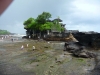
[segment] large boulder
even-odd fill
[[[79,57],[87,58],[91,58],[95,57],[95,54],[90,52],[87,50],[86,50],[85,46],[81,46],[78,42],[72,42],[74,43],[69,43],[69,47],[68,45],[66,50],[71,53],[73,53],[74,56]]]
[[[87,58],[90,56],[88,55],[84,52],[80,53],[79,54],[78,56],[80,57]]]
[[[89,58],[94,58],[96,55],[93,53],[86,50],[76,50],[73,54],[78,57]]]

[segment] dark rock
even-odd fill
[[[80,52],[78,56],[81,57],[85,58],[89,58],[89,55],[88,55],[84,52],[81,53]]]
[[[95,57],[95,54],[90,52],[86,50],[85,46],[82,46],[78,43],[73,42],[73,44],[71,41],[71,44],[70,42],[66,48],[67,51],[71,53],[73,53],[74,56],[79,57],[87,58],[91,58]]]
[[[91,52],[88,52],[85,54],[89,55],[90,58],[95,58],[97,56],[95,54]]]
[[[81,32],[80,34],[80,32],[76,34],[73,34],[76,39],[83,45],[88,47],[99,48],[100,48],[100,33],[93,33],[89,34],[87,33],[83,33]]]

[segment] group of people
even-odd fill
[[[10,36],[6,35],[1,37],[2,40],[8,38]]]
[[[24,45],[22,45],[21,47],[22,51],[24,49]],[[34,45],[32,48],[33,51],[36,49]],[[29,47],[29,44],[25,45],[28,47]]]
[[[1,35],[0,38],[2,40],[10,38],[10,36],[8,35]]]
[[[1,37],[0,35],[0,39],[1,41],[8,40],[12,40],[10,41],[14,42],[14,40],[18,40],[17,36],[15,39],[13,36],[9,35],[2,35]]]

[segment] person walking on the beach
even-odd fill
[[[31,36],[29,36],[29,38],[30,40]]]
[[[33,52],[35,50],[35,46],[33,46]]]
[[[27,46],[28,48],[28,43]]]
[[[22,44],[21,48],[23,51],[24,46]]]
[[[40,40],[40,36],[38,36],[38,42]]]
[[[2,39],[3,41],[3,36]]]
[[[11,41],[13,42],[14,40],[12,37]]]

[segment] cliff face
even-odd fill
[[[100,33],[92,34],[79,33],[75,34],[73,34],[74,36],[82,45],[96,48],[100,48]]]

